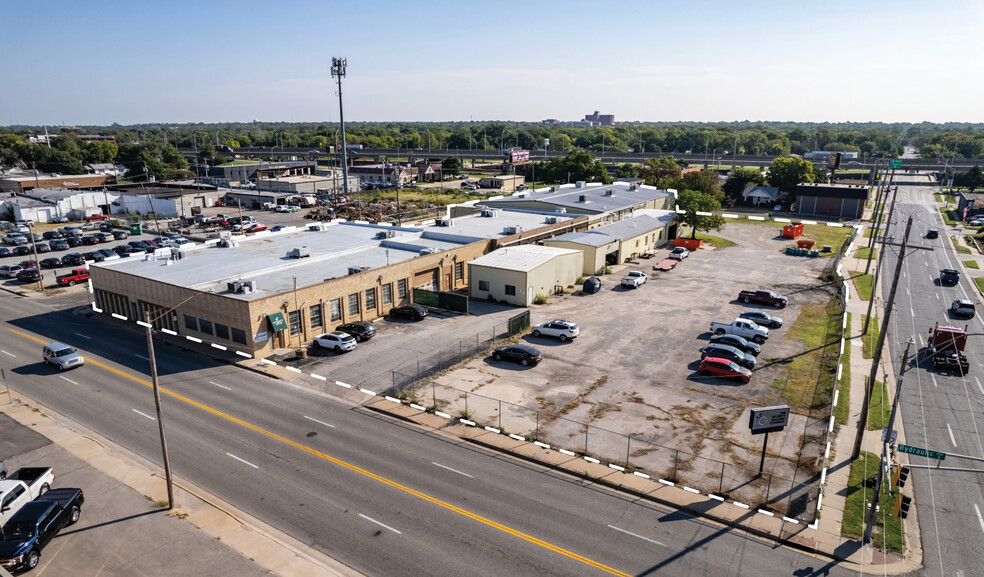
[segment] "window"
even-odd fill
[[[401,279],[397,281],[398,299],[402,300],[407,297],[407,279]]]
[[[199,319],[200,332],[205,333],[210,335],[213,334],[212,322],[203,319]]]
[[[640,244],[640,241],[637,239],[636,238],[635,245],[637,248]]]
[[[217,337],[227,340],[229,340],[229,328],[228,326],[216,323],[215,326],[216,333],[215,333]]]
[[[314,328],[322,326],[322,305],[318,304],[319,305],[314,305],[309,308],[310,314],[310,327]]]
[[[290,335],[295,335],[300,334],[301,330],[300,312],[295,310],[288,313],[288,320],[290,332]]]
[[[198,329],[197,321],[196,317],[188,315],[184,315],[184,320],[186,328],[192,330],[197,331]]]
[[[341,311],[341,299],[333,299],[329,301],[330,315],[330,321],[335,322],[341,320],[342,316]]]
[[[479,282],[479,290],[484,291],[488,291],[490,290],[489,285],[489,281],[481,280]]]
[[[515,296],[516,294],[516,287],[513,285],[505,285],[505,294],[508,296]]]
[[[391,282],[381,286],[382,304],[387,305],[392,303],[392,286]]]
[[[367,310],[372,310],[376,308],[376,288],[372,288],[365,291],[365,301]]]
[[[456,262],[455,265],[455,281],[462,281],[464,278],[464,262]]]
[[[246,335],[244,331],[240,329],[232,328],[231,331],[232,337],[232,341],[241,344],[246,344]]]
[[[355,316],[359,315],[360,311],[359,304],[359,293],[353,293],[348,296],[348,314],[351,316]]]

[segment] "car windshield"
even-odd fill
[[[3,540],[10,541],[20,541],[29,539],[34,536],[35,524],[26,522],[11,522],[4,526],[3,536]]]
[[[70,348],[67,348],[61,349],[55,352],[56,356],[61,357],[70,355],[75,353],[74,349]]]

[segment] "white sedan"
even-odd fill
[[[669,254],[669,258],[679,260],[686,258],[689,256],[690,251],[684,247],[678,246],[673,249]]]
[[[532,327],[532,334],[537,337],[544,336],[556,337],[563,342],[579,337],[579,329],[577,325],[569,321],[557,320],[548,322]]]
[[[337,352],[350,351],[356,347],[356,340],[352,335],[338,331],[319,335],[314,338],[314,346],[333,350]]]

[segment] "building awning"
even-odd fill
[[[287,323],[282,313],[278,312],[267,315],[268,320],[271,327],[272,331],[277,332],[287,329],[288,327]]]

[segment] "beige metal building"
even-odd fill
[[[669,211],[653,210],[640,210],[636,215],[617,222],[585,231],[567,233],[543,240],[543,245],[582,251],[584,256],[583,274],[597,274],[603,267],[625,262],[663,245],[670,239],[669,235],[675,221],[675,213]]]
[[[498,189],[504,192],[515,192],[519,186],[525,184],[525,177],[520,175],[501,175],[499,176],[484,177],[480,179],[479,183],[482,188],[489,188]]]
[[[575,283],[583,268],[583,256],[581,251],[532,244],[507,247],[499,249],[469,262],[469,295],[474,298],[491,299],[519,306],[530,306],[538,295],[549,296]]]
[[[672,193],[649,186],[617,182],[610,185],[594,184],[580,182],[573,184],[525,191],[506,197],[480,201],[483,206],[494,207],[554,211],[558,213],[583,214],[596,216],[591,220],[599,225],[620,220],[633,215],[636,210],[647,209],[674,210],[675,206],[675,197]]]

